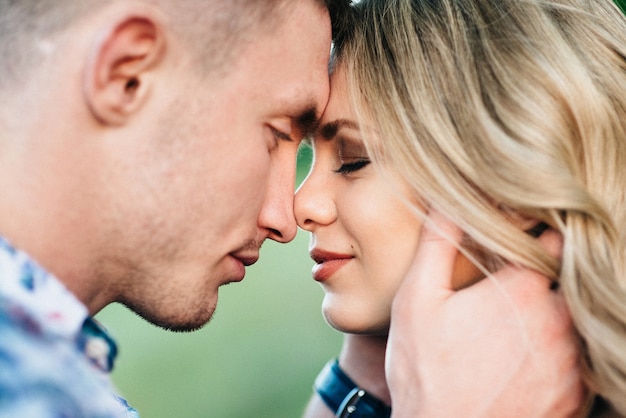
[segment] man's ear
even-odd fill
[[[100,123],[108,125],[121,125],[142,106],[153,87],[154,79],[154,70],[163,59],[166,46],[163,29],[160,20],[149,14],[134,14],[125,16],[116,21],[93,46],[88,64],[85,68],[83,91],[86,102],[92,114]]]

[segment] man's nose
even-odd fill
[[[266,193],[264,204],[258,219],[259,227],[268,231],[267,237],[278,242],[285,243],[292,241],[295,237],[297,232],[297,227],[294,215],[294,209],[293,204],[294,196],[296,164],[294,156],[293,161],[283,160],[280,168],[271,172]]]

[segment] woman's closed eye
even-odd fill
[[[354,161],[348,162],[343,162],[339,168],[335,170],[336,173],[343,174],[349,174],[357,171],[363,168],[372,162],[368,159],[362,158],[364,159],[358,159]]]
[[[335,139],[337,159],[340,165],[338,169],[334,170],[337,173],[343,175],[348,175],[357,172],[370,164],[370,159],[366,149],[362,141],[351,137],[350,136],[338,135]]]

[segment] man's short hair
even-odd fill
[[[147,3],[159,6],[170,20],[171,27],[198,57],[201,70],[206,72],[227,66],[231,57],[235,55],[240,44],[259,35],[263,30],[271,30],[280,23],[283,9],[288,7],[294,0],[142,0]],[[90,0],[70,1],[48,0],[0,0],[0,55],[2,59],[0,65],[0,87],[9,83],[18,83],[28,78],[30,71],[40,63],[49,40],[87,14],[94,13],[100,8],[115,1],[128,0]],[[328,9],[333,23],[333,34],[337,34],[343,22],[341,16],[349,6],[350,0],[313,0]]]

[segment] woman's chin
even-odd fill
[[[330,309],[324,309],[324,315],[325,319],[328,324],[335,329],[343,333],[378,336],[387,335],[389,330],[389,317],[385,320],[377,320],[377,318],[368,318],[353,312],[349,313],[345,312],[335,312]]]

